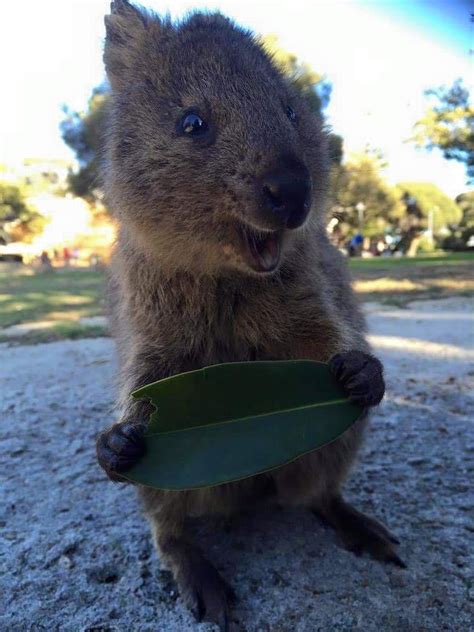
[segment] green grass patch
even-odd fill
[[[7,343],[12,346],[36,344],[71,339],[96,338],[110,335],[106,327],[97,325],[89,326],[83,325],[77,322],[58,322],[51,326],[43,329],[28,332],[18,336],[7,336],[0,334],[0,343]]]
[[[0,328],[27,322],[34,322],[42,320],[64,321],[100,315],[104,313],[104,274],[98,271],[78,269],[74,270],[55,270],[48,272],[33,272],[28,268],[13,266],[5,266],[0,269]]]
[[[349,267],[352,269],[362,269],[400,267],[423,266],[431,266],[458,265],[464,262],[474,264],[474,252],[460,252],[458,253],[437,253],[422,255],[415,257],[382,257],[360,258],[349,258]]]
[[[106,335],[103,325],[86,325],[78,321],[83,318],[103,315],[105,304],[105,272],[86,269],[60,269],[47,272],[37,272],[26,266],[0,264],[0,341],[14,343],[21,339],[22,344],[46,341]],[[349,263],[357,292],[363,301],[373,301],[401,306],[412,300],[442,298],[453,296],[474,296],[474,253],[438,253],[412,258],[392,258],[350,259]],[[1,334],[1,329],[14,325],[41,321],[52,321],[49,325],[12,338]]]
[[[474,296],[474,253],[464,253],[441,253],[411,258],[390,258],[378,257],[367,259],[350,259],[349,265],[355,282],[354,286],[357,292],[364,301],[374,301],[399,306],[405,306],[409,301],[447,298],[454,296]]]

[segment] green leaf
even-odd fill
[[[181,490],[212,486],[244,478],[276,468],[334,440],[351,426],[361,416],[363,408],[349,401],[326,364],[303,360],[295,361],[245,362],[216,365],[166,378],[137,390],[132,395],[136,398],[147,398],[155,408],[145,435],[147,450],[143,459],[125,474],[128,479],[148,486],[171,490]]]

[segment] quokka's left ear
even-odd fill
[[[106,37],[104,51],[104,62],[108,78],[113,90],[119,89],[130,80],[130,73],[138,70],[140,63],[149,25],[153,21],[158,21],[158,19],[147,15],[144,11],[132,5],[126,0],[114,0],[111,4],[111,14],[105,16]]]

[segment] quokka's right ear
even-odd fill
[[[119,89],[128,83],[139,67],[143,49],[147,35],[148,26],[150,19],[146,13],[135,7],[126,0],[114,0],[111,4],[111,14],[105,16],[106,37],[104,51],[104,62],[108,78],[113,90]]]

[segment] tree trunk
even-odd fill
[[[421,235],[414,235],[412,239],[409,243],[406,253],[407,258],[408,257],[415,257],[417,253],[418,249],[421,239]]]

